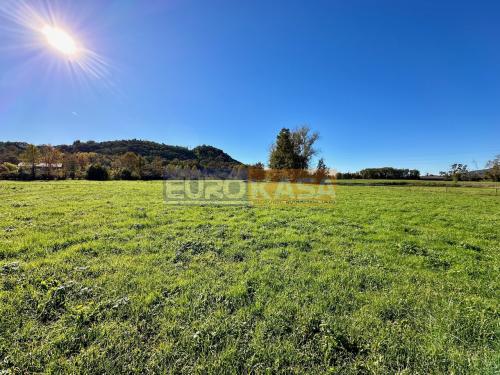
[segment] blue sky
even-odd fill
[[[266,161],[269,147],[280,128],[307,124],[321,134],[319,147],[329,166],[344,171],[380,166],[419,168],[423,173],[444,170],[453,162],[464,162],[475,170],[500,151],[500,1],[423,0],[275,1],[112,0],[24,1],[40,15],[51,14],[57,25],[70,30],[77,40],[97,54],[105,71],[97,77],[79,70],[71,72],[62,56],[45,45],[36,31],[26,26],[29,15],[23,14],[23,22],[13,22],[12,8],[4,8],[0,28],[0,139],[57,144],[81,140],[104,140],[138,138],[191,147],[206,143],[221,148],[237,159],[246,162]]]

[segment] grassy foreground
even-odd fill
[[[15,373],[269,373],[494,373],[499,370],[499,331],[500,197],[471,187],[447,191],[424,187],[338,186],[336,205],[313,207],[168,207],[162,200],[162,182],[0,182],[0,370]]]

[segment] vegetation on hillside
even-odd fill
[[[96,165],[106,169],[110,178],[123,179],[162,179],[167,168],[183,171],[215,169],[232,170],[242,164],[216,147],[204,145],[190,149],[183,147],[166,145],[149,141],[135,140],[122,140],[120,141],[96,142],[92,141],[84,142],[76,141],[71,145],[61,145],[57,146],[45,145],[38,146],[19,142],[0,142],[0,162],[21,165],[17,170],[3,173],[8,167],[0,169],[0,178],[23,179],[86,178],[89,167]]]

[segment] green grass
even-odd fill
[[[162,182],[0,182],[0,369],[18,373],[309,373],[421,373],[494,373],[499,371],[499,302],[500,198],[481,189],[461,188],[444,193],[442,189],[419,187],[338,186],[336,204],[313,207],[168,207],[162,200]]]
[[[459,181],[421,180],[407,180],[373,179],[340,179],[335,182],[338,185],[354,185],[359,186],[363,185],[374,186],[416,186],[421,187],[425,186],[434,187],[443,187],[441,188],[450,187],[456,188],[463,187],[467,187],[484,188],[494,195],[497,188],[500,189],[500,183],[493,181]]]

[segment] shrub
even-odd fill
[[[117,178],[123,180],[136,180],[140,178],[136,173],[131,171],[131,170],[124,168],[117,174]]]
[[[109,179],[109,174],[107,168],[104,167],[99,164],[92,164],[88,169],[86,175],[86,179],[91,180],[103,181]]]
[[[2,164],[0,164],[0,179],[10,179],[17,178],[18,172],[18,167],[14,164],[6,162]]]

